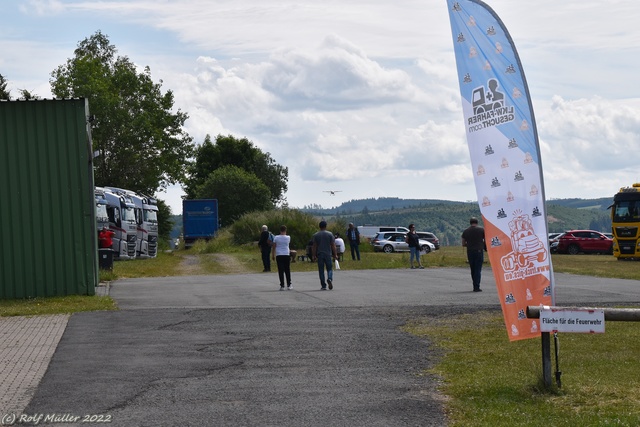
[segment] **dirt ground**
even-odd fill
[[[180,275],[193,275],[212,274],[208,272],[203,264],[211,263],[219,265],[219,269],[218,274],[241,274],[246,272],[246,268],[234,257],[223,253],[219,253],[215,254],[191,255],[185,255],[183,260],[180,265]]]

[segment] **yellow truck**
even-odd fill
[[[640,183],[636,183],[629,187],[623,187],[615,194],[613,205],[611,205],[611,210],[613,242],[613,254],[618,260],[627,259],[640,259]]]

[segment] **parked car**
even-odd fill
[[[551,253],[557,253],[558,243],[559,245],[559,239],[566,233],[558,233],[552,238],[550,238],[549,242],[549,246]]]
[[[439,240],[435,234],[430,232],[416,232],[420,239],[426,240],[432,243],[437,251],[438,249],[439,251],[440,245]]]
[[[612,254],[613,240],[609,238],[600,232],[591,230],[572,230],[567,232],[558,240],[557,252],[560,253],[577,254],[581,252],[584,253],[601,253]]]
[[[380,232],[372,239],[371,244],[373,245],[374,251],[381,251],[387,253],[409,251],[409,247],[405,240],[406,233],[398,232]],[[420,248],[424,252],[428,253],[435,250],[435,246],[427,240],[419,239]]]
[[[555,232],[553,233],[548,233],[548,237],[550,242],[555,239],[556,239],[563,233]]]
[[[409,229],[405,227],[399,226],[381,226],[365,225],[363,226],[357,226],[361,239],[364,238],[373,239],[378,233],[385,232],[399,232],[408,233]]]

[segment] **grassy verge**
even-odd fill
[[[109,276],[109,280],[114,280],[118,278],[157,277],[174,276],[179,274],[179,266],[184,258],[177,256],[170,252],[160,252],[156,258],[144,259],[139,259],[127,261],[115,261],[114,263],[112,276]]]
[[[115,302],[110,297],[104,296],[81,296],[75,295],[73,296],[42,298],[36,298],[24,300],[0,300],[0,317],[9,316],[25,316],[55,314],[68,314],[85,311],[116,310]]]
[[[431,372],[442,379],[442,392],[449,397],[445,405],[451,426],[608,426],[640,426],[640,384],[638,380],[638,355],[640,351],[640,329],[636,323],[607,322],[605,334],[560,334],[560,368],[563,373],[561,389],[544,390],[541,378],[542,374],[540,340],[508,341],[501,314],[497,312],[483,312],[449,318],[426,318],[416,320],[405,326],[405,331],[429,339],[441,354],[440,361]]]

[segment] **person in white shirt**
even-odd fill
[[[283,225],[280,228],[280,233],[274,237],[272,248],[272,259],[276,261],[280,283],[280,289],[281,291],[285,290],[284,280],[286,276],[287,289],[292,291],[290,264],[291,260],[290,255],[290,236],[286,234],[287,230],[287,226]]]
[[[341,262],[343,259],[343,255],[346,249],[344,240],[341,237],[339,233],[335,233],[335,243],[338,254],[338,257]]]

